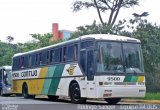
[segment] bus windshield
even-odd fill
[[[5,85],[11,85],[11,70],[7,70],[5,71],[4,72],[4,77],[3,78]]]
[[[140,44],[127,43],[123,43],[124,59],[125,66],[126,72],[127,73],[140,73],[144,72],[143,68],[142,64],[143,65],[142,57],[141,48]]]
[[[126,72],[127,73],[141,73],[143,72],[142,65],[142,57],[140,44],[129,43],[111,42],[98,42],[98,50],[97,67],[97,72],[100,73],[122,73]]]

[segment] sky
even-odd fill
[[[59,23],[59,29],[65,29],[73,31],[77,30],[76,29],[76,27],[85,25],[86,24],[90,24],[94,22],[92,21],[96,19],[97,23],[100,23],[98,16],[98,15],[95,9],[85,10],[85,9],[76,13],[73,13],[72,8],[71,10],[72,4],[75,0],[0,0],[0,40],[2,41],[6,41],[6,37],[9,36],[13,36],[14,38],[14,43],[20,42],[23,43],[31,40],[31,38],[30,34],[39,33],[41,34],[50,33],[52,28],[52,23]],[[121,9],[117,20],[123,19],[126,18],[133,18],[132,13],[137,13],[141,14],[145,11],[149,12],[150,15],[146,18],[151,22],[160,25],[160,16],[159,12],[160,8],[159,3],[160,5],[160,0],[139,0],[140,2],[139,6],[136,6],[132,8],[128,9]],[[103,20],[107,19],[108,13],[104,14],[103,15]]]

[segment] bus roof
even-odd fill
[[[0,69],[11,70],[12,70],[12,66],[1,66]]]
[[[47,49],[52,47],[56,47],[57,46],[66,44],[74,42],[81,40],[90,39],[103,40],[114,41],[129,42],[135,42],[140,43],[140,40],[134,38],[123,36],[116,35],[104,34],[89,34],[91,35],[87,35],[81,36],[77,38],[70,40],[59,43],[45,47],[38,49],[27,52],[22,53],[18,53],[13,56],[14,57],[27,54],[30,53],[37,52],[38,51]]]

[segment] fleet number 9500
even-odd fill
[[[110,81],[120,81],[120,77],[107,77],[107,80]]]

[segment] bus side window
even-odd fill
[[[14,59],[13,57],[13,70],[15,70],[19,69],[20,61],[19,62],[20,58],[19,57],[15,57]]]
[[[67,61],[73,61],[74,57],[74,45],[70,45],[72,46],[68,46],[67,51]]]
[[[54,60],[54,50],[51,50],[50,53],[50,63],[52,64]]]
[[[27,55],[25,56],[24,57],[24,68],[27,68],[29,65],[29,56]]]
[[[32,57],[33,56],[29,55],[29,62],[28,67],[32,67]]]
[[[35,61],[37,67],[39,63],[38,60],[38,54],[37,55],[36,53],[35,58],[36,56]]]
[[[74,60],[76,61],[78,57],[77,54],[78,56],[78,45],[76,43],[74,46]]]
[[[20,68],[24,68],[24,56],[22,56],[20,60]]]
[[[42,53],[39,53],[39,63],[37,64],[42,65]]]
[[[32,58],[31,65],[33,68],[36,64],[36,55],[35,54],[31,55]]]
[[[55,49],[54,60],[54,62],[58,63],[62,61],[61,57],[62,59],[62,48],[57,48],[59,49]]]
[[[63,47],[63,62],[65,62],[67,58],[66,53],[67,47]]]
[[[45,65],[49,63],[49,51],[44,51],[42,54],[42,64]]]
[[[46,51],[46,64],[50,63],[49,62],[49,51]]]

